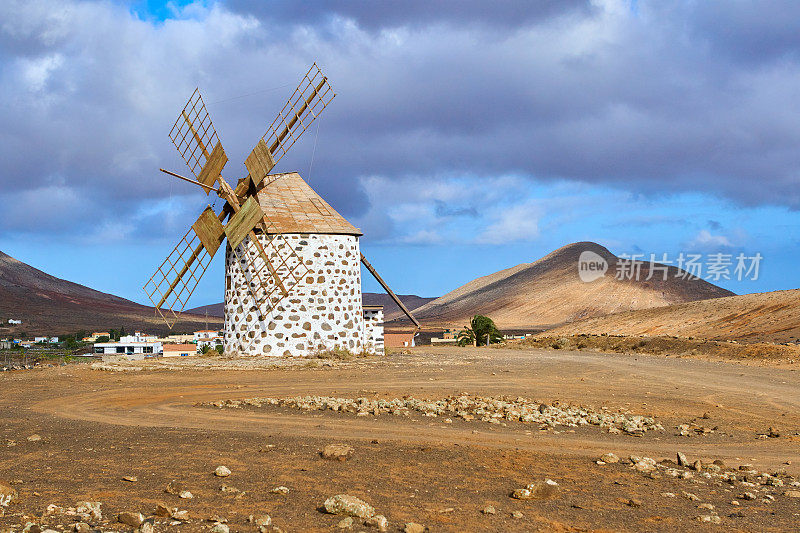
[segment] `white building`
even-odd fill
[[[217,346],[224,345],[224,338],[221,336],[216,336],[214,337],[210,337],[198,339],[196,342],[196,345],[198,352],[202,352],[202,349],[207,346],[212,349],[215,349]]]
[[[377,305],[362,305],[364,321],[364,328],[365,350],[377,354],[384,354],[384,321],[383,306]]]
[[[22,321],[20,320],[13,319],[9,319],[7,324],[18,325],[22,324]]]
[[[197,345],[193,344],[164,344],[162,354],[163,357],[178,357],[193,356],[197,354]]]
[[[162,342],[110,342],[106,343],[98,343],[94,344],[94,353],[99,354],[114,355],[112,354],[123,355],[132,355],[143,354],[153,356],[158,355],[163,351]]]
[[[128,335],[120,337],[119,343],[152,343],[157,341],[157,337],[153,335],[148,335],[143,333],[139,331],[135,331],[134,335]]]
[[[220,336],[220,332],[216,330],[202,330],[198,331],[195,331],[193,335],[194,341],[199,343],[199,341],[217,338]]]
[[[34,338],[34,343],[45,343],[49,341],[49,337],[38,337],[38,336]]]
[[[259,203],[271,223],[269,236],[258,234],[259,240],[267,251],[289,295],[278,299],[279,292],[248,236],[233,252],[229,246],[226,255],[226,282],[224,316],[225,330],[225,352],[247,355],[302,356],[337,347],[359,353],[368,347],[362,307],[359,237],[363,234],[326,203],[297,173],[268,175],[258,194]],[[259,318],[248,279],[250,274],[239,259],[248,254],[267,285],[258,289],[263,301],[279,300]],[[293,250],[296,256],[288,255]]]

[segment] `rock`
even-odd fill
[[[626,503],[628,506],[633,507],[641,507],[642,503],[642,501],[637,499],[629,499]]]
[[[325,510],[330,514],[342,514],[350,516],[354,516],[363,519],[371,518],[375,513],[374,508],[359,498],[345,494],[339,494],[327,499],[324,503]]]
[[[174,510],[163,503],[158,503],[154,514],[158,517],[171,517]]]
[[[511,514],[512,518],[519,519],[523,518],[524,516],[524,514],[520,511],[513,511]]]
[[[344,444],[329,444],[324,447],[320,454],[323,459],[341,461],[345,461],[350,458],[354,450],[351,446]]]
[[[84,521],[95,522],[102,520],[101,503],[97,502],[84,501],[78,503],[76,506],[76,512]]]
[[[689,466],[689,462],[687,458],[684,453],[680,452],[677,452],[677,464],[680,466],[684,467],[688,467]]]
[[[41,436],[37,434],[33,434],[27,437],[28,442],[29,441],[32,442],[41,441]]]
[[[211,530],[212,533],[229,533],[229,527],[225,524],[219,523],[215,523]]]
[[[6,483],[0,481],[0,506],[6,507],[9,503],[17,498],[18,494],[16,490]]]
[[[776,438],[780,437],[780,433],[775,429],[772,427],[770,427],[768,432],[768,436],[771,438]],[[30,436],[29,439],[30,441]]]
[[[27,522],[25,526],[22,531],[24,532],[22,533],[42,533],[42,529],[41,526],[35,523],[31,522]]]
[[[404,529],[404,533],[424,533],[426,529],[423,525],[416,523],[411,522],[405,524]]]
[[[193,498],[193,494],[189,491],[185,490],[181,492],[180,491],[179,497],[183,499],[191,499]]]
[[[90,531],[90,525],[84,522],[77,522],[73,527],[75,532],[78,533],[89,533]]]
[[[700,499],[699,497],[692,493],[686,492],[687,491],[682,491],[682,495],[687,499],[691,501],[699,501]]]
[[[700,472],[703,469],[701,461],[698,459],[693,463],[692,468],[696,471]]]
[[[351,529],[354,523],[353,518],[348,516],[340,521],[336,526],[340,529]]]
[[[377,528],[381,532],[386,532],[388,529],[388,521],[385,516],[381,515],[375,515],[365,520],[365,525]]]
[[[142,523],[142,524],[137,531],[139,532],[137,533],[154,533],[154,527],[152,522],[150,521],[146,521]]]
[[[600,457],[600,461],[604,461],[603,462],[608,464],[617,463],[619,462],[619,457],[614,454],[609,452],[609,453],[604,454]]]
[[[279,486],[274,488],[269,492],[276,494],[286,495],[290,492],[290,488],[283,486]]]
[[[258,527],[266,527],[271,525],[272,521],[270,515],[261,515],[253,517],[251,514],[250,521]]]
[[[487,506],[483,509],[480,511],[484,514],[496,515],[496,511],[494,507],[490,505],[488,506]]]
[[[697,521],[698,520],[705,523],[721,524],[721,519],[719,516],[715,515],[702,515],[697,517]]]
[[[137,482],[138,480],[136,476],[125,476],[121,479],[124,481],[131,482]]]
[[[175,480],[171,480],[167,485],[163,491],[170,494],[178,495],[185,490],[182,484]]]
[[[750,500],[754,500],[758,497],[757,496],[751,492],[746,492],[739,496],[739,499]]]
[[[555,497],[559,491],[559,486],[555,481],[548,479],[547,480],[532,483],[521,489],[517,489],[512,492],[510,496],[513,498],[522,500],[537,499],[549,499]]]
[[[144,521],[144,517],[141,513],[127,512],[123,512],[118,514],[118,522],[134,527],[140,526]]]
[[[800,491],[796,490],[788,490],[784,492],[785,496],[793,498],[800,498]]]
[[[709,503],[703,503],[698,505],[698,509],[713,510],[714,510],[715,506]]]
[[[171,513],[171,517],[175,520],[184,522],[190,519],[188,510],[180,510],[174,509]]]
[[[222,464],[221,466],[219,466],[215,469],[214,474],[218,477],[227,477],[231,475],[231,470]]]
[[[677,496],[673,493],[669,492],[660,493],[662,497],[672,498],[674,498]]]

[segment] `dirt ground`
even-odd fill
[[[84,364],[0,373],[0,479],[20,493],[0,518],[0,531],[20,531],[28,521],[65,532],[76,519],[57,514],[41,517],[49,504],[72,508],[80,500],[102,501],[103,520],[95,525],[103,531],[133,531],[132,527],[115,523],[119,511],[135,511],[151,518],[158,502],[190,512],[187,523],[155,518],[155,531],[210,531],[215,522],[224,520],[231,531],[257,531],[247,516],[267,513],[282,531],[335,531],[342,518],[321,512],[325,499],[341,492],[364,499],[389,519],[389,531],[400,531],[408,521],[423,524],[431,531],[663,531],[686,530],[796,531],[800,522],[800,499],[786,494],[800,474],[800,374],[794,367],[760,366],[643,354],[605,354],[587,351],[420,347],[403,354],[323,364],[316,362],[241,370],[202,368],[165,369],[142,363],[135,372],[98,371]],[[575,404],[655,417],[666,428],[638,435],[614,434],[595,426],[541,430],[538,425],[515,422],[505,424],[414,416],[369,416],[274,407],[219,409],[198,404],[228,399],[322,395],[349,398],[438,398],[461,393],[489,396],[521,396],[550,404]],[[739,474],[736,481],[723,482],[687,468],[689,479],[638,471],[629,464],[595,464],[604,452],[673,460],[679,451],[706,464],[716,459]],[[508,497],[514,489],[548,478],[558,482],[559,492],[547,500],[518,500]],[[323,460],[318,451],[331,442],[352,445],[354,454],[347,462]],[[762,472],[777,473],[782,486],[764,485],[736,469],[745,463]],[[175,479],[195,497],[186,500],[163,491]],[[678,435],[681,424],[708,428],[707,434]],[[226,479],[212,475],[219,464],[233,471]],[[269,491],[280,484],[291,489],[286,496]],[[371,530],[356,519],[352,531]],[[700,521],[702,517],[719,517],[719,524]],[[481,512],[492,505],[495,515]],[[223,484],[240,491],[221,490]]]

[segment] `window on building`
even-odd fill
[[[125,348],[123,347],[116,347],[116,353],[121,354],[125,353]]]

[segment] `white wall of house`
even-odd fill
[[[371,307],[364,306],[363,310],[364,322],[364,351],[381,355],[385,353],[384,346],[384,328],[383,324],[384,320],[383,308],[375,306]]]
[[[94,343],[94,354],[119,355],[126,355],[143,354],[156,356],[162,352],[162,343],[158,342],[116,342],[112,343]]]

